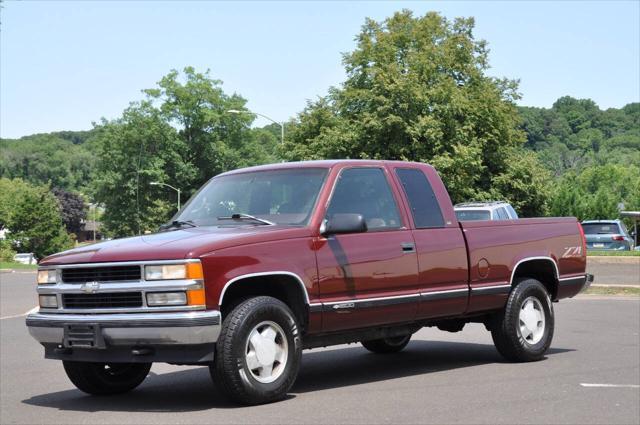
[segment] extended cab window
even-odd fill
[[[405,193],[409,202],[414,221],[416,228],[421,228],[444,227],[444,220],[437,199],[428,180],[422,171],[417,169],[396,169],[396,173],[402,184]]]
[[[402,227],[397,205],[382,169],[376,168],[351,168],[342,171],[336,184],[327,212],[326,219],[330,220],[334,214],[361,214],[365,220],[369,230],[396,229]]]

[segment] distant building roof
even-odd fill
[[[621,216],[626,217],[631,217],[637,219],[635,220],[640,220],[640,211],[621,211],[620,214]]]

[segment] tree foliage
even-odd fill
[[[578,173],[586,167],[610,164],[636,165],[640,167],[640,103],[629,104],[619,110],[613,108],[603,111],[591,99],[577,99],[566,96],[557,100],[551,108],[520,107],[519,111],[523,119],[522,126],[527,135],[527,147],[537,152],[544,165],[557,177],[571,170]]]
[[[76,144],[72,141],[59,137],[59,134],[65,135],[71,139],[74,132],[61,132],[61,133],[41,134],[27,136],[17,140],[5,139],[0,140],[0,176],[11,179],[20,178],[34,184],[48,184],[69,190],[80,190],[86,186],[90,180],[92,171],[95,161],[88,145]]]
[[[273,161],[273,136],[267,131],[253,131],[249,127],[254,118],[250,113],[234,114],[226,112],[232,109],[245,111],[246,100],[236,94],[228,95],[222,90],[220,81],[211,78],[209,73],[199,73],[187,66],[182,73],[174,70],[160,80],[157,88],[144,90],[147,99],[132,103],[119,120],[103,121],[95,130],[99,162],[93,184],[95,200],[105,206],[103,218],[106,231],[115,236],[131,235],[154,229],[175,213],[176,193],[161,186],[152,186],[151,182],[163,182],[181,189],[184,201],[212,176],[231,169]]]
[[[56,198],[51,192],[47,186],[34,186],[18,179],[12,180],[0,177],[0,205],[4,205],[0,213],[0,221],[3,227],[9,230],[7,238],[15,250],[22,252],[32,252],[39,258],[71,247],[73,242],[70,236],[66,233]]]
[[[610,219],[618,217],[620,203],[624,204],[626,210],[636,211],[640,210],[640,167],[633,165],[629,166],[618,164],[607,164],[586,168],[578,173],[571,171],[562,176],[556,183],[551,196],[550,209],[551,214],[557,216],[575,216],[582,220],[587,219]]]
[[[144,101],[131,105],[118,120],[103,122],[98,128],[97,136],[98,146],[97,155],[99,159],[94,185],[93,195],[97,201],[106,207],[102,218],[105,229],[114,236],[122,236],[136,234],[156,227],[171,215],[173,204],[169,203],[170,197],[156,186],[151,186],[151,182],[171,180],[176,186],[184,185],[194,177],[185,164],[180,153],[184,147],[175,129],[162,120],[159,110],[153,107],[149,102]]]
[[[356,49],[342,58],[348,76],[340,88],[332,88],[327,96],[307,105],[290,132],[285,152],[288,159],[351,158],[393,159],[428,162],[436,166],[449,190],[454,202],[472,199],[506,198],[518,205],[527,213],[539,214],[545,211],[545,199],[540,190],[545,183],[546,173],[541,169],[534,156],[526,156],[527,166],[541,184],[531,184],[531,179],[506,183],[523,175],[521,163],[508,160],[519,156],[526,135],[519,128],[519,118],[514,102],[517,98],[517,81],[493,78],[486,75],[488,67],[488,51],[486,42],[473,38],[473,18],[449,20],[434,12],[415,18],[410,11],[402,11],[381,22],[367,20],[358,36]]]
[[[61,188],[53,188],[52,192],[57,199],[60,210],[63,223],[68,233],[78,234],[81,230],[83,221],[86,217],[86,206],[83,199],[80,195],[65,190]]]

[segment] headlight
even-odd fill
[[[57,274],[55,269],[45,269],[41,270],[38,270],[37,279],[37,283],[40,284],[55,284],[56,282],[56,276]]]
[[[57,303],[57,299],[56,295],[39,295],[39,306],[43,308],[56,308],[58,307]]]
[[[145,280],[165,280],[188,279],[203,279],[202,263],[197,262],[198,263],[192,263],[169,265],[150,265],[145,267]]]

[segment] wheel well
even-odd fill
[[[512,278],[512,285],[519,278],[533,278],[541,282],[546,288],[550,295],[552,300],[556,298],[558,282],[557,283],[556,269],[551,259],[532,259],[517,265]]]
[[[221,313],[223,318],[235,308],[240,303],[247,298],[264,295],[273,297],[285,303],[292,311],[302,329],[306,329],[308,321],[308,309],[306,303],[306,298],[301,284],[295,277],[287,275],[268,275],[262,276],[249,277],[233,282],[224,292],[222,302],[220,306]]]

